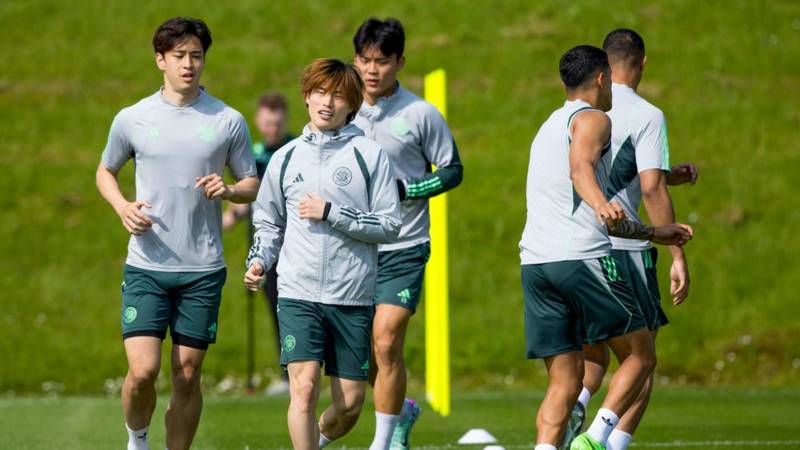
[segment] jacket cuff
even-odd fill
[[[329,202],[326,204],[326,208],[327,214],[325,220],[330,223],[331,227],[336,227],[341,218],[340,209],[338,205]],[[328,209],[328,204],[330,206]]]
[[[252,265],[256,263],[260,264],[264,273],[266,273],[267,269],[264,262],[262,258],[258,257],[254,257],[254,258],[249,259],[246,264],[246,268],[249,269]]]

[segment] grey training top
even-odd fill
[[[135,162],[136,199],[148,202],[153,208],[142,208],[142,212],[154,221],[152,228],[140,236],[130,236],[126,264],[144,269],[170,272],[215,270],[225,266],[222,251],[221,228],[221,199],[209,200],[204,196],[202,188],[195,188],[196,178],[214,173],[222,175],[225,166],[229,166],[236,180],[256,174],[248,128],[242,115],[204,91],[193,101],[182,107],[170,103],[159,91],[120,111],[113,121],[102,159],[103,166],[117,173],[131,157]]]
[[[566,101],[564,106],[555,111],[540,128],[532,143],[528,170],[526,194],[527,202],[527,219],[520,245],[521,263],[525,265],[546,263],[558,261],[591,259],[608,255],[611,247],[606,228],[596,220],[593,209],[577,195],[570,176],[569,156],[571,140],[570,125],[576,115],[589,110],[598,111],[582,100]],[[605,187],[611,160],[610,143],[602,149],[601,157],[597,163],[595,176],[602,191]]]
[[[463,179],[463,168],[455,141],[443,117],[435,107],[398,85],[394,93],[387,97],[380,97],[374,106],[363,103],[353,123],[364,131],[366,136],[378,142],[388,155],[399,180],[403,224],[397,243],[380,246],[380,252],[408,248],[430,240],[429,230],[430,224],[428,199],[458,186]],[[432,164],[437,167],[432,173]]]
[[[612,122],[612,149],[613,161],[606,191],[607,197],[619,202],[630,219],[639,222],[643,222],[638,215],[642,194],[639,174],[647,170],[661,170],[666,172],[670,171],[669,152],[666,122],[662,111],[641,97],[627,85],[614,83],[612,87],[612,109],[607,113]],[[635,251],[646,250],[652,246],[651,241],[618,238],[611,236],[612,249]]]

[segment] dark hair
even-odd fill
[[[581,86],[599,71],[604,71],[609,69],[608,59],[605,51],[599,48],[588,45],[580,45],[569,50],[563,54],[560,60],[559,65],[561,80],[568,89],[574,89]]]
[[[353,110],[347,117],[347,123],[351,122],[355,117],[363,101],[363,82],[354,66],[337,59],[316,59],[304,70],[301,80],[301,87],[304,97],[317,88],[322,88],[329,92],[340,90],[344,98]]]
[[[609,60],[612,63],[623,61],[630,63],[638,63],[645,57],[645,45],[641,36],[633,30],[627,29],[618,29],[609,33],[604,40],[603,45],[604,50],[607,52]]]
[[[360,54],[366,49],[370,47],[377,47],[384,55],[388,57],[396,55],[398,59],[403,56],[404,50],[405,35],[403,27],[400,21],[394,18],[387,18],[382,21],[374,17],[372,17],[363,22],[356,32],[353,38],[353,43],[356,54]]]
[[[276,92],[265,92],[259,99],[258,104],[258,108],[265,108],[274,111],[288,112],[288,104],[284,96]]]
[[[153,36],[153,46],[155,52],[163,54],[173,48],[186,38],[190,36],[195,36],[201,41],[204,55],[211,45],[212,41],[211,33],[206,24],[202,20],[189,17],[176,17],[166,21],[158,27]]]

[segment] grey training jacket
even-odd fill
[[[394,173],[386,154],[376,142],[365,137],[363,131],[354,125],[350,124],[332,132],[313,132],[307,124],[301,136],[291,141],[275,153],[270,161],[254,207],[253,221],[255,228],[254,242],[247,259],[247,267],[258,261],[266,270],[273,265],[280,254],[277,267],[279,297],[337,305],[358,306],[372,305],[376,282],[378,245],[395,241],[398,237],[402,223],[399,196]],[[316,193],[332,204],[325,220],[300,219],[299,204],[308,192]]]

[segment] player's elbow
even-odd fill
[[[581,162],[577,162],[570,165],[570,179],[574,185],[582,184],[582,181],[586,178],[587,174],[587,164]],[[589,176],[592,176],[592,172],[588,172]]]
[[[666,185],[662,183],[658,183],[646,184],[644,183],[641,185],[642,199],[646,202],[654,201],[662,198],[666,195],[668,195]]]
[[[463,181],[463,176],[464,170],[462,165],[458,164],[453,166],[452,188],[459,186]]]

